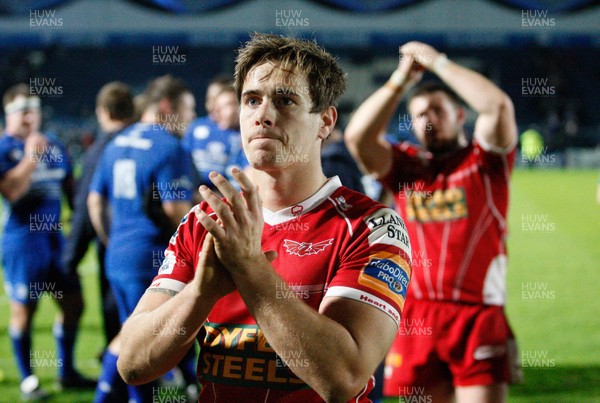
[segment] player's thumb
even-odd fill
[[[277,252],[273,250],[270,250],[263,253],[269,262],[272,262],[277,258],[278,254]]]

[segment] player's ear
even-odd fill
[[[321,112],[321,125],[318,134],[318,139],[325,140],[329,135],[334,128],[337,120],[337,109],[333,106],[329,106],[325,111]]]
[[[461,107],[456,107],[457,121],[457,122],[459,125],[463,125],[465,123],[466,119],[466,112],[465,108]]]

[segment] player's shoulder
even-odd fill
[[[46,132],[42,134],[46,137],[46,138],[51,147],[52,146],[56,146],[60,152],[65,153],[67,153],[67,147],[65,143],[56,133],[52,132]],[[57,152],[56,148],[52,147],[52,152]]]
[[[0,137],[0,159],[3,161],[17,162],[22,159],[24,154],[23,147],[23,143],[19,141],[12,136],[5,134]]]
[[[162,125],[149,124],[141,129],[139,142],[135,142],[140,147],[145,149],[144,145],[147,141],[147,148],[152,149],[153,153],[162,154],[169,154],[181,147],[181,140],[174,134],[169,131],[166,126]],[[137,136],[134,132],[129,134]]]
[[[17,147],[18,143],[16,139],[12,136],[9,135],[5,133],[1,134],[0,135],[0,147],[3,149],[8,149],[12,148]]]
[[[372,199],[364,194],[341,185],[331,196],[331,198],[336,206],[337,210],[343,212],[346,217],[352,221],[364,222],[368,226],[370,221],[379,217],[385,216],[387,221],[402,222],[402,226],[404,226],[402,219],[395,210],[379,202]]]
[[[343,214],[349,219],[352,224],[354,234],[357,236],[366,236],[370,245],[378,244],[378,243],[397,246],[403,251],[410,260],[411,248],[406,225],[400,215],[392,208],[376,201],[361,193],[342,186],[333,193],[331,198],[336,202],[338,211],[343,210]]]
[[[207,114],[206,116],[202,116],[195,119],[191,122],[190,126],[193,127],[204,125],[211,126],[217,125],[216,124]]]
[[[206,201],[203,201],[195,205],[194,205],[182,220],[182,224],[188,223],[191,225],[199,224],[199,219],[201,210],[202,211],[210,216],[214,214],[214,212],[211,208]]]
[[[204,116],[196,119],[191,122],[188,127],[186,131],[185,136],[192,136],[195,138],[201,139],[207,137],[210,133],[213,130],[217,127],[216,123],[208,116]]]
[[[62,141],[56,133],[49,131],[48,132],[44,132],[43,134],[49,142],[54,143],[60,145],[64,144],[63,143]]]

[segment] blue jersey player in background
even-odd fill
[[[73,366],[73,353],[78,324],[83,308],[80,285],[76,273],[68,277],[63,270],[61,262],[63,245],[62,224],[60,220],[62,194],[66,194],[72,206],[73,184],[71,163],[65,149],[55,136],[40,133],[41,120],[40,99],[32,95],[27,84],[19,84],[8,89],[4,94],[3,103],[6,119],[6,133],[0,140],[0,192],[4,200],[2,223],[4,228],[1,247],[5,289],[11,301],[9,331],[13,350],[21,378],[21,396],[27,400],[45,397],[47,393],[40,386],[39,378],[31,370],[37,365],[36,355],[53,358],[43,366],[54,365],[58,368],[59,387],[93,387],[95,383],[80,376]],[[62,311],[57,316],[53,331],[58,347],[56,354],[31,349],[31,324],[38,302],[44,298],[54,298]]]
[[[106,274],[116,298],[121,322],[127,319],[162,264],[165,246],[181,220],[191,208],[191,184],[189,177],[192,168],[189,156],[182,147],[179,138],[193,118],[195,105],[194,97],[180,81],[167,75],[153,81],[144,93],[144,110],[141,121],[129,127],[111,141],[104,151],[93,178],[88,199],[90,218],[99,237],[107,246],[106,259]],[[95,395],[95,402],[107,402],[112,400],[110,393],[119,376],[116,369],[119,346],[118,335],[110,344],[104,355],[102,372]],[[153,384],[129,387],[129,401],[143,402],[152,400]],[[192,364],[192,378],[195,385],[195,369]]]
[[[219,76],[212,80],[207,89],[205,107],[209,115],[197,119],[191,124],[183,139],[183,145],[191,155],[197,172],[197,185],[204,185],[215,188],[207,176],[212,170],[232,179],[229,174],[230,167],[236,166],[242,169],[248,166],[241,144],[241,138],[239,130],[239,108],[232,80],[224,76]]]

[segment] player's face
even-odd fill
[[[173,125],[174,130],[172,130],[177,136],[182,136],[190,122],[195,118],[195,98],[191,93],[187,92],[182,94],[179,101],[175,115],[175,121],[177,124]]]
[[[30,134],[39,131],[41,124],[41,112],[39,108],[30,108],[16,111],[6,115],[6,128],[7,132],[12,134],[21,138],[25,138]],[[23,95],[19,95],[12,101],[18,103],[27,101],[27,97]]]
[[[220,93],[215,100],[215,118],[216,122],[221,129],[228,129],[239,130],[239,107],[235,93],[230,91]]]
[[[311,163],[320,163],[319,154],[322,140],[327,137],[331,128],[324,124],[323,117],[325,113],[311,113],[312,103],[306,78],[280,69],[275,65],[268,62],[252,68],[245,79],[242,90],[240,110],[240,119],[242,140],[247,158],[253,167],[262,170],[282,170],[288,167],[297,166],[301,167]]]
[[[419,141],[426,149],[435,154],[439,154],[454,150],[459,147],[459,135],[462,131],[462,127],[464,122],[464,111],[455,105],[446,94],[440,91],[435,92],[414,97],[409,104],[408,108],[413,120],[413,129],[416,136]]]
[[[205,97],[205,108],[209,116],[213,117],[215,106],[215,102],[216,98],[223,89],[223,85],[215,83],[208,86]]]

